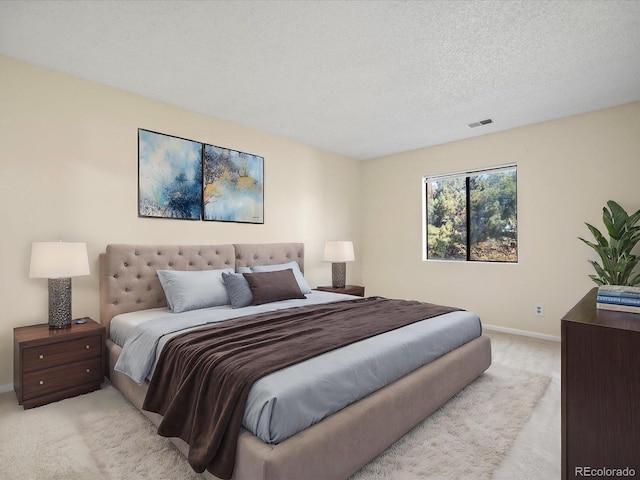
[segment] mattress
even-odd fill
[[[482,330],[479,318],[471,312],[457,311],[391,331],[324,354],[265,376],[253,385],[246,405],[243,426],[267,443],[276,444],[297,433],[392,382],[481,335]],[[151,376],[160,351],[168,339],[191,328],[265,311],[358,298],[326,292],[315,291],[305,300],[293,300],[237,309],[227,306],[210,308],[175,314],[163,308],[129,313],[114,317],[111,324],[111,339],[124,348],[116,370],[121,371],[140,383]]]

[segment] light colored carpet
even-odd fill
[[[43,480],[59,480],[192,479],[202,480],[201,476],[194,472],[180,454],[167,439],[156,435],[154,426],[139,412],[111,384],[105,384],[99,391],[24,411],[18,406],[14,395],[4,394],[0,396],[0,448],[2,460],[0,464],[0,479]]]
[[[430,417],[355,475],[354,480],[411,479],[560,478],[560,439],[559,344],[492,332],[488,332],[492,338],[494,363],[488,371]],[[100,391],[26,411],[18,406],[13,393],[0,394],[0,478],[34,480],[201,479],[169,441],[156,435],[152,424],[124,399],[112,385],[106,383]]]

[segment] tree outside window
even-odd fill
[[[517,262],[517,167],[514,165],[459,174],[425,177],[426,211],[426,259],[498,262]]]

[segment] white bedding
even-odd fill
[[[417,323],[343,347],[265,376],[253,385],[249,395],[243,423],[244,427],[267,443],[278,443],[390,383],[423,365],[455,349],[480,335],[482,330],[479,318],[472,312],[458,311]],[[157,337],[154,342],[148,339],[142,342],[148,348],[153,350],[153,357],[143,378],[150,378],[159,353],[168,339],[185,331],[182,325],[195,326],[258,313],[296,306],[324,303],[360,297],[315,291],[305,300],[291,300],[237,309],[227,306],[210,308],[175,314],[164,308],[134,312],[116,316],[111,323],[111,339],[123,347],[123,353],[134,359],[137,349],[127,348],[141,325],[152,322],[171,332]]]

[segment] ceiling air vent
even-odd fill
[[[467,123],[468,127],[473,128],[489,124],[493,123],[493,120],[491,119],[487,119],[468,124]]]

